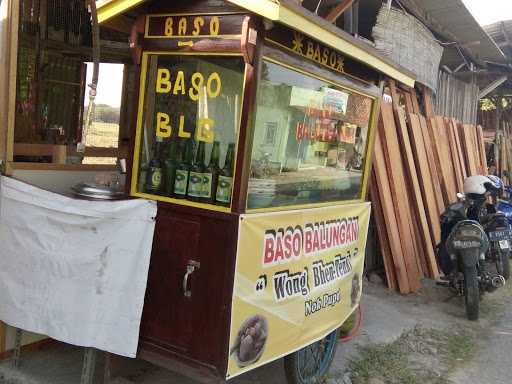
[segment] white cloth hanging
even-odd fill
[[[99,202],[75,199],[49,192],[2,175],[0,179],[0,320],[10,325],[28,331],[46,335],[52,338],[75,345],[94,348],[129,357],[135,357],[137,351],[140,323],[144,300],[157,208],[154,202],[140,199],[134,200]]]

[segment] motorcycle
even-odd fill
[[[498,199],[496,206],[497,210],[504,213],[505,216],[509,222],[510,225],[512,225],[512,186],[506,186],[504,189],[508,196],[508,200],[502,199]]]
[[[488,272],[486,268],[486,253],[489,248],[489,240],[483,228],[478,221],[467,219],[467,208],[465,202],[459,201],[448,206],[441,218],[441,242],[438,247],[437,257],[441,268],[445,275],[440,284],[447,286],[455,290],[457,294],[465,298],[466,315],[469,320],[478,320],[480,298],[485,292],[489,292],[505,285],[505,278],[501,275]]]
[[[512,231],[511,226],[507,218],[505,213],[501,211],[500,205],[495,205],[487,202],[486,198],[481,197],[474,199],[468,198],[467,218],[479,221],[488,237],[490,245],[486,257],[487,261],[495,263],[498,274],[503,276],[506,281],[510,278],[510,257],[512,242]]]

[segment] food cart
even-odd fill
[[[371,148],[376,129],[383,76],[390,76],[411,87],[414,82],[410,75],[381,57],[376,51],[290,1],[134,1],[99,2],[98,17],[104,27],[132,20],[130,43],[132,58],[138,70],[133,118],[132,157],[128,163],[127,188],[131,196],[159,202],[139,340],[138,357],[205,382],[225,381],[284,356],[288,380],[299,383],[312,382],[325,374],[334,356],[338,329],[357,307],[361,293],[366,240],[371,208],[365,200],[371,162]]]

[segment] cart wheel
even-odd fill
[[[337,346],[338,336],[338,329],[317,342],[310,345],[286,357],[284,361],[287,380],[289,384],[315,384],[320,383],[328,371],[333,360]]]

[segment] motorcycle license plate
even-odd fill
[[[467,240],[455,240],[454,242],[453,240],[453,245],[454,249],[462,249],[477,248],[481,247],[481,242],[477,241]]]
[[[510,230],[504,230],[502,231],[497,231],[489,232],[489,240],[492,241],[496,241],[507,240],[511,238],[512,236],[512,231]]]
[[[509,240],[500,240],[499,243],[500,249],[509,249]]]

